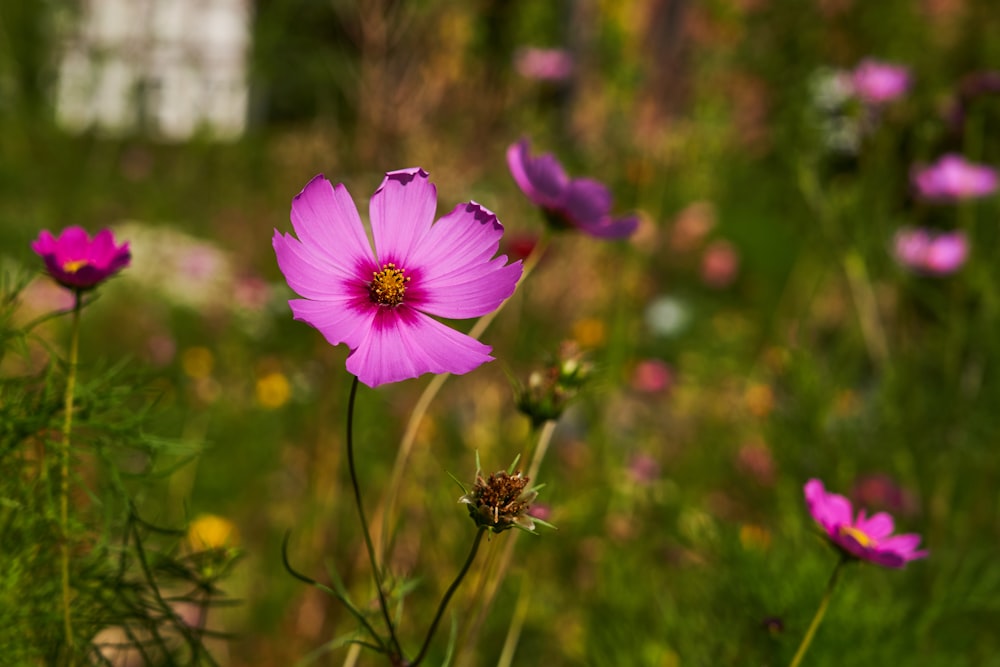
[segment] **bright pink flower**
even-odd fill
[[[997,171],[989,166],[976,164],[966,161],[961,155],[947,154],[931,165],[914,171],[911,177],[919,195],[925,199],[937,201],[956,201],[989,196],[997,190],[998,184]]]
[[[514,61],[515,68],[520,75],[530,79],[543,81],[560,82],[568,79],[574,74],[575,64],[572,54],[563,49],[551,48],[524,47],[515,52]]]
[[[740,257],[734,245],[724,240],[717,240],[709,245],[702,256],[701,267],[701,279],[709,288],[722,289],[731,286],[738,275],[740,264]]]
[[[542,209],[550,223],[557,228],[576,228],[592,236],[609,239],[625,238],[634,233],[638,226],[638,218],[633,216],[615,219],[610,216],[612,201],[611,194],[607,187],[597,181],[588,178],[570,179],[553,154],[546,153],[534,158],[529,155],[529,142],[525,139],[508,147],[507,156],[508,166],[516,183],[532,202]]]
[[[863,101],[875,105],[883,104],[894,100],[902,96],[908,91],[910,84],[910,76],[908,68],[871,59],[864,59],[851,74],[852,87],[856,96]]]
[[[915,534],[893,535],[894,525],[892,517],[883,511],[868,518],[864,509],[854,517],[851,502],[839,494],[827,493],[822,482],[817,479],[810,479],[804,487],[804,494],[809,511],[818,524],[822,527],[833,544],[849,557],[872,562],[889,568],[903,568],[908,561],[926,557],[929,552],[917,550],[921,537]]]
[[[664,361],[657,359],[644,359],[637,362],[633,371],[631,383],[635,390],[644,393],[658,393],[670,389],[674,382],[674,373],[670,366]]]
[[[903,228],[898,230],[894,238],[893,252],[897,260],[906,267],[917,272],[932,275],[946,275],[957,271],[966,261],[969,250],[967,237],[962,231],[944,232],[934,232],[921,228]]]
[[[460,319],[477,317],[495,310],[514,290],[522,272],[521,262],[506,264],[506,256],[495,257],[504,228],[493,213],[474,202],[463,203],[434,223],[438,195],[425,170],[413,168],[389,172],[371,198],[369,210],[374,252],[355,205],[343,184],[333,185],[319,174],[292,201],[291,220],[297,238],[275,231],[273,243],[278,263],[290,287],[303,298],[289,301],[294,317],[318,329],[332,345],[345,344],[350,348],[346,369],[370,387],[416,377],[425,373],[465,373],[492,359],[491,348],[441,323],[429,316]]]
[[[63,230],[59,237],[55,237],[47,230],[43,230],[31,246],[33,251],[43,258],[48,274],[60,284],[70,289],[79,290],[91,289],[128,265],[131,257],[127,242],[116,247],[112,232],[108,229],[101,230],[92,239],[84,229],[78,226],[72,226]]]

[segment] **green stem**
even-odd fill
[[[474,540],[468,556],[460,571],[442,598],[435,616],[429,628],[423,644],[417,657],[410,663],[410,667],[417,667],[424,658],[436,629],[448,603],[467,573],[476,555],[483,537],[488,528],[480,527]]]
[[[64,403],[64,418],[60,456],[61,460],[59,501],[60,505],[62,605],[64,633],[69,665],[73,664],[72,648],[74,643],[72,626],[69,554],[68,506],[69,484],[70,443],[79,347],[79,326],[81,306],[81,293],[75,290],[71,332],[70,351],[66,389]]]
[[[400,649],[386,601],[381,574],[377,561],[368,524],[363,507],[362,498],[355,465],[353,447],[353,430],[354,410],[359,380],[355,375],[352,382],[349,398],[347,422],[347,449],[349,469],[354,493],[355,501],[366,547],[376,586],[380,608],[389,632],[390,656],[395,658],[401,655]]]
[[[838,562],[827,584],[824,595],[815,615],[789,667],[798,667],[811,643],[818,628],[825,615],[828,606],[839,574],[842,567],[849,559],[842,557]]]

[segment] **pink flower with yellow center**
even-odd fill
[[[389,172],[371,198],[369,210],[374,251],[352,198],[343,184],[333,185],[319,174],[292,201],[291,220],[296,236],[274,232],[273,245],[280,268],[291,288],[303,298],[288,301],[295,317],[319,330],[332,345],[345,344],[350,348],[346,369],[370,388],[430,373],[465,373],[492,359],[490,347],[441,323],[432,316],[454,319],[479,317],[495,310],[514,290],[522,271],[521,261],[508,264],[505,254],[495,258],[504,229],[493,213],[475,202],[462,203],[435,222],[437,194],[424,169],[413,168]]]
[[[804,488],[804,494],[809,511],[834,545],[848,557],[871,562],[890,568],[903,568],[908,561],[927,557],[928,551],[917,551],[921,538],[915,534],[892,535],[894,528],[893,518],[883,511],[868,517],[865,510],[861,510],[854,516],[851,502],[844,496],[827,492],[819,479],[809,479]]]
[[[93,288],[129,264],[131,256],[127,242],[117,246],[112,233],[109,229],[100,230],[92,239],[84,229],[78,226],[71,226],[55,237],[47,230],[43,230],[31,246],[32,250],[43,259],[47,271],[52,278],[65,287],[76,290],[84,290]]]

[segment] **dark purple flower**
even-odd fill
[[[804,485],[804,493],[809,512],[825,532],[832,543],[848,557],[867,561],[891,568],[903,568],[908,561],[927,557],[928,551],[917,551],[921,538],[915,534],[892,535],[894,524],[892,517],[883,511],[868,518],[864,509],[854,516],[851,502],[842,495],[827,492],[819,479],[811,479]]]
[[[998,184],[997,171],[991,167],[972,163],[957,154],[947,154],[931,165],[913,171],[912,181],[919,195],[926,200],[949,202],[989,196],[997,190]]]
[[[506,256],[495,257],[504,229],[493,213],[474,202],[462,203],[435,222],[437,192],[424,169],[413,168],[389,172],[371,198],[369,210],[374,250],[351,196],[342,184],[335,187],[322,175],[315,176],[292,201],[291,220],[296,236],[275,232],[272,240],[278,263],[290,287],[303,298],[288,301],[295,317],[318,329],[332,345],[347,344],[351,351],[346,362],[347,370],[369,387],[416,377],[425,373],[466,373],[493,359],[490,347],[439,322],[432,316],[457,319],[479,317],[496,309],[514,290],[523,270],[519,261],[508,265]]]
[[[31,246],[32,250],[42,258],[50,276],[63,286],[75,290],[84,290],[93,288],[129,264],[131,256],[127,242],[117,247],[112,232],[108,229],[104,229],[97,233],[92,239],[84,229],[78,226],[72,226],[63,230],[59,237],[55,237],[47,230],[43,230]]]
[[[880,105],[894,100],[904,95],[908,90],[911,82],[908,68],[901,66],[872,59],[864,59],[851,74],[852,87],[855,95],[863,101],[873,105]]]
[[[609,239],[618,239],[627,237],[634,233],[638,225],[638,217],[612,218],[610,214],[612,199],[610,191],[600,182],[587,178],[570,179],[560,164],[550,152],[533,158],[529,153],[529,143],[525,138],[507,148],[507,161],[514,180],[531,201],[544,211],[550,223],[557,228],[575,228],[595,237]]]

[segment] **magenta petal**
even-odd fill
[[[854,527],[875,540],[880,541],[891,534],[894,529],[894,522],[891,516],[884,512],[880,512],[869,518],[864,518],[864,514],[862,511],[859,515]]]
[[[481,316],[495,309],[512,294],[521,275],[521,262],[506,265],[506,256],[493,257],[498,250],[503,228],[493,213],[474,202],[457,205],[454,210],[437,221],[415,250],[414,256],[419,258],[419,264],[413,266],[416,280],[412,290],[412,305],[419,310],[438,316],[458,319]]]
[[[626,238],[632,235],[638,227],[639,218],[632,216],[615,219],[607,217],[595,223],[591,224],[582,225],[581,229],[592,236],[605,239],[619,239]]]
[[[347,359],[347,370],[358,377],[360,381],[370,387],[417,377],[425,373],[445,373],[464,374],[492,359],[489,347],[436,321],[428,316],[405,306],[392,309],[380,308],[365,338]]]
[[[904,566],[908,559],[895,552],[878,549],[867,554],[863,558],[882,566],[892,568],[900,568]]]
[[[570,217],[581,226],[597,222],[607,217],[611,208],[612,200],[611,194],[607,187],[594,179],[580,178],[572,181],[563,204]]]
[[[307,323],[321,332],[331,345],[346,344],[352,349],[358,347],[364,340],[375,318],[377,308],[367,302],[366,295],[360,298],[345,297],[341,299],[325,301],[316,301],[305,299],[295,299],[288,301],[295,319]]]
[[[276,230],[272,241],[279,267],[284,275],[288,284],[297,294],[306,298],[324,300],[337,299],[346,294],[354,295],[363,290],[363,275],[370,275],[374,267],[373,259],[367,259],[367,266],[359,263],[362,269],[350,273],[344,267],[335,263],[328,258],[318,254],[319,250],[313,245],[307,246],[289,234],[284,236]]]
[[[515,181],[522,191],[537,205],[548,208],[558,206],[565,196],[570,180],[560,164],[551,154],[547,153],[533,159],[529,153],[529,143],[525,138],[507,148],[508,166]]]
[[[437,203],[436,187],[428,180],[428,173],[421,168],[412,168],[387,173],[382,183],[370,200],[370,218],[378,260],[381,265],[391,262],[408,272],[415,247],[419,244],[422,236],[428,232],[434,220]]]
[[[821,481],[817,479],[812,479],[807,482],[804,489],[808,508],[815,520],[829,533],[834,533],[838,525],[850,525],[852,521],[852,507],[850,501],[843,496],[837,494],[827,493]]]
[[[374,264],[374,255],[356,207],[346,188],[341,183],[335,187],[322,175],[316,175],[292,201],[290,218],[298,238],[311,255],[324,266],[327,273],[345,278],[357,278],[359,263],[370,271]],[[302,297],[308,295],[293,287]]]

